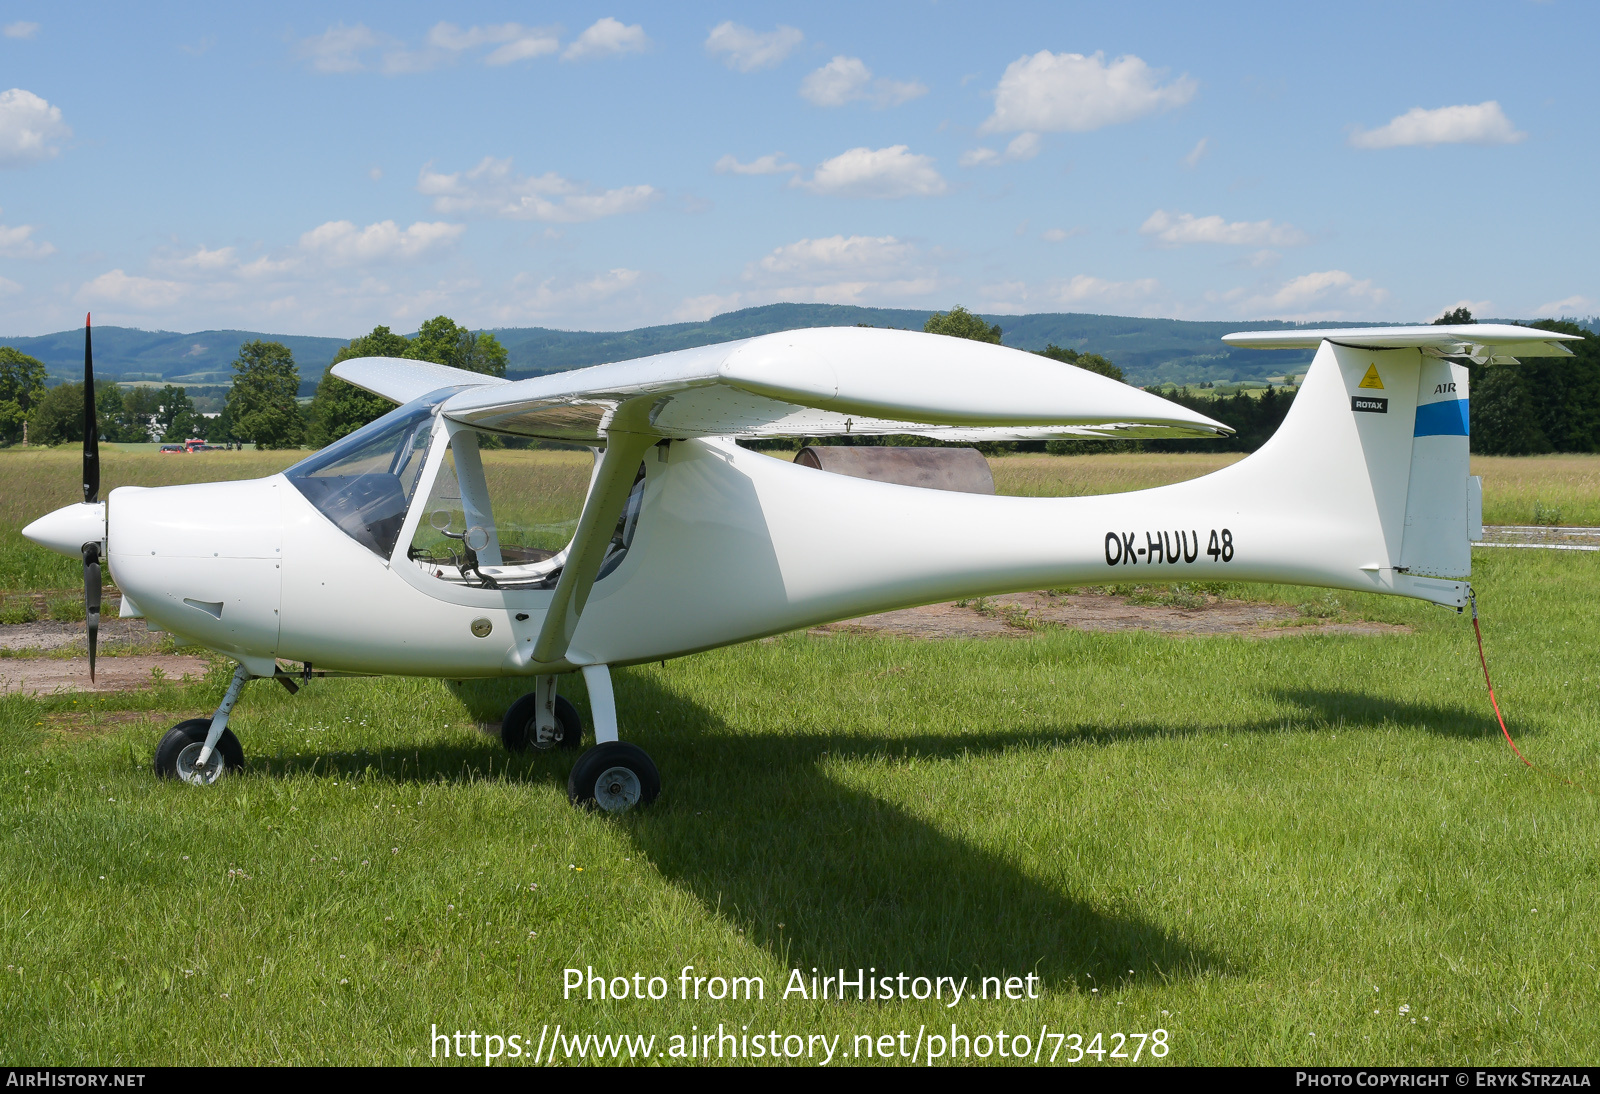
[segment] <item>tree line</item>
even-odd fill
[[[222,414],[211,420],[200,414],[184,388],[97,384],[96,401],[102,440],[179,442],[198,435],[214,442],[241,441],[262,448],[323,447],[392,409],[392,404],[325,372],[308,406],[298,404],[299,372],[291,351],[280,343],[257,340],[241,345]],[[1468,365],[1471,376],[1471,444],[1474,454],[1517,455],[1557,452],[1600,452],[1600,337],[1571,321],[1543,320],[1527,324],[1535,329],[1580,335],[1584,341],[1569,344],[1573,358],[1535,358],[1517,366]],[[1031,451],[1071,454],[1117,451],[1255,451],[1280,427],[1294,399],[1293,392],[1271,388],[1257,396],[1212,397],[1186,388],[1173,392],[1146,389],[1227,424],[1236,431],[1230,438],[1212,440],[989,442],[977,446],[988,454]],[[55,444],[82,441],[82,384],[72,382],[46,389],[44,364],[10,347],[0,346],[0,447],[21,442],[25,422],[30,443]],[[492,333],[472,331],[438,315],[409,339],[381,325],[341,348],[332,363],[359,357],[384,356],[426,361],[504,377],[508,353]],[[1001,344],[1003,329],[958,306],[927,319],[925,332]],[[1037,353],[1123,381],[1123,371],[1104,356],[1051,345]],[[934,444],[923,437],[830,437],[830,444]],[[1438,318],[1437,323],[1474,323],[1470,311],[1461,307]],[[784,446],[792,442],[755,442],[757,447]]]
[[[234,374],[221,415],[209,418],[199,412],[185,388],[169,385],[160,388],[97,382],[95,396],[100,439],[115,442],[180,442],[198,436],[214,443],[243,442],[265,449],[325,446],[393,409],[390,402],[346,383],[326,370],[309,404],[302,407],[297,397],[301,378],[291,350],[280,343],[256,339],[242,345],[232,366]],[[47,389],[45,365],[11,347],[0,346],[0,446],[21,443],[25,430],[28,443],[47,445],[83,441],[83,383],[71,382]],[[415,337],[397,335],[384,325],[342,347],[331,363],[359,357],[384,356],[426,361],[503,377],[508,353],[492,333],[472,331],[441,315],[424,323]]]
[[[324,447],[393,409],[393,403],[360,389],[325,371],[309,404],[301,409],[296,396],[301,381],[291,351],[280,343],[257,340],[243,345],[233,367],[236,373],[217,426],[225,438],[254,443],[259,448]],[[354,358],[381,356],[426,361],[488,375],[505,376],[507,352],[491,332],[473,332],[443,315],[424,322],[415,337],[408,338],[380,325],[340,349],[331,364]]]
[[[21,443],[25,430],[29,443],[47,445],[83,441],[83,383],[65,383],[49,389],[45,385],[45,366],[39,361],[8,346],[0,346],[0,446]],[[201,435],[207,423],[184,388],[168,385],[160,388],[120,385],[108,382],[96,384],[95,399],[101,439],[109,441],[138,442],[154,439],[177,443]]]
[[[1469,371],[1470,451],[1485,455],[1600,452],[1600,336],[1578,324],[1563,320],[1540,320],[1525,324],[1533,329],[1577,335],[1584,340],[1565,344],[1574,357],[1532,358],[1518,365],[1484,365],[1463,361]],[[1134,442],[1065,441],[1009,442],[978,446],[987,451],[1047,451],[1064,454],[1138,450],[1153,451],[1255,451],[1278,430],[1293,403],[1294,392],[1270,388],[1256,397],[1239,392],[1230,397],[1212,397],[1184,388],[1172,393],[1154,387],[1146,389],[1230,426],[1237,432],[1225,439],[1161,440]],[[1002,330],[958,307],[928,319],[925,331],[998,343]],[[1123,373],[1104,358],[1049,346],[1043,355],[1121,379]],[[1433,320],[1437,324],[1470,324],[1476,321],[1468,308],[1458,307]]]

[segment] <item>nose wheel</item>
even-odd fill
[[[553,703],[554,725],[542,729],[536,724],[540,697],[537,691],[523,696],[512,703],[503,717],[500,734],[503,745],[512,753],[520,753],[532,748],[547,750],[558,747],[573,750],[581,747],[582,721],[574,705],[563,696],[556,696]]]
[[[212,720],[207,717],[179,722],[163,736],[155,751],[154,770],[158,776],[178,779],[195,785],[210,785],[226,773],[241,770],[244,764],[242,745],[231,730],[224,729],[214,748],[203,764],[199,760]]]
[[[573,805],[599,809],[609,813],[618,813],[653,802],[660,793],[660,776],[651,758],[638,746],[622,741],[610,741],[596,745],[582,754],[570,773],[568,783],[569,800]]]

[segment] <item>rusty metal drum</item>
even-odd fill
[[[986,459],[975,449],[967,447],[899,446],[805,446],[795,457],[795,463],[826,472],[916,487],[991,495],[995,493],[994,479]]]

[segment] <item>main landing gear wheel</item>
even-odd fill
[[[537,693],[528,693],[512,703],[503,718],[500,733],[502,742],[508,750],[514,753],[524,752],[530,747],[543,750],[558,747],[574,750],[581,747],[582,733],[582,722],[577,710],[569,700],[559,694],[555,700],[556,729],[554,738],[544,742],[539,741],[536,729]]]
[[[660,774],[647,753],[635,745],[625,742],[613,741],[599,744],[584,752],[571,771],[568,782],[569,801],[573,804],[618,813],[651,803],[660,792]]]
[[[176,725],[163,736],[155,751],[154,770],[158,776],[176,778],[199,785],[210,785],[225,773],[239,771],[244,767],[244,755],[240,742],[230,729],[224,729],[211,756],[203,767],[198,766],[198,758],[211,725],[211,718],[198,718],[184,721]]]

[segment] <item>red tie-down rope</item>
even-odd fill
[[[1588,790],[1560,776],[1551,776],[1531,763],[1521,751],[1510,734],[1497,701],[1487,665],[1475,594],[1469,585],[1468,590],[1473,625],[1477,641],[1478,650],[1491,704],[1503,735],[1508,744],[1519,759],[1532,770],[1548,777],[1556,778],[1567,785]]]

